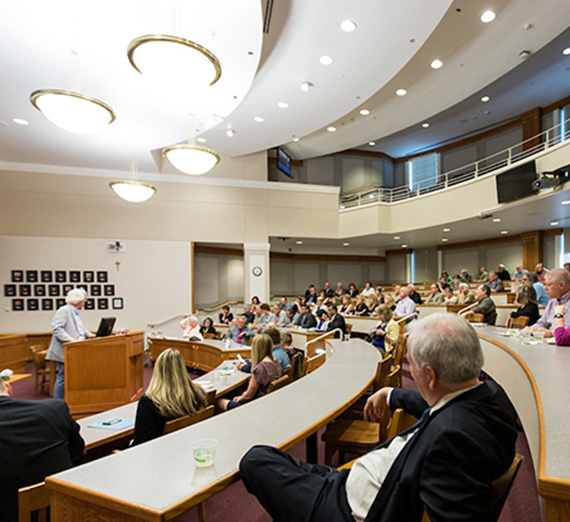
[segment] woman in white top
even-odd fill
[[[185,318],[180,322],[180,326],[183,330],[182,338],[185,339],[195,341],[203,341],[203,337],[200,331],[200,328],[198,320],[194,315],[189,317]]]
[[[365,297],[375,293],[375,289],[374,288],[369,281],[365,283],[365,286],[361,293],[361,295],[365,296]]]

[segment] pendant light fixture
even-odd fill
[[[110,188],[120,197],[128,202],[137,203],[143,202],[148,200],[156,193],[156,189],[154,186],[137,181],[137,172],[136,159],[134,153],[131,153],[130,164],[130,179],[125,181],[114,181],[109,184]]]

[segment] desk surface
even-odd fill
[[[347,342],[333,341],[334,353],[322,367],[309,375],[267,396],[187,428],[122,452],[55,475],[47,481],[50,489],[87,501],[102,504],[111,509],[150,520],[169,520],[236,480],[239,460],[253,444],[268,444],[287,449],[313,433],[347,407],[363,392],[375,376],[379,352],[359,339]],[[215,464],[211,468],[199,469],[195,468],[190,447],[191,442],[202,438],[216,438],[219,442]]]

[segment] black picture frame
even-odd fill
[[[22,283],[23,281],[23,270],[12,270],[11,273],[11,282],[14,283]]]
[[[38,271],[36,270],[27,270],[26,273],[26,282],[29,283],[37,283],[38,281]]]
[[[36,298],[26,299],[26,305],[27,311],[38,311],[39,309],[39,300]]]
[[[101,285],[97,284],[93,284],[91,285],[90,286],[90,295],[95,296],[101,296],[102,294],[102,290]]]
[[[57,310],[58,309],[61,308],[61,307],[66,305],[66,301],[65,298],[57,298],[55,301]]]
[[[41,300],[42,310],[43,311],[53,311],[54,307],[54,300],[50,298],[45,298]]]
[[[124,303],[123,302],[123,298],[119,297],[114,297],[112,300],[112,306],[114,310],[122,310],[123,308]]]
[[[97,306],[98,310],[108,310],[108,299],[106,298],[98,298],[97,301]]]
[[[65,297],[69,292],[70,291],[74,288],[74,285],[70,284],[65,284],[62,286],[63,294]]]
[[[88,285],[84,284],[79,284],[75,286],[77,287],[76,288],[84,290],[85,294],[88,295]]]
[[[83,274],[83,282],[86,283],[93,283],[94,281],[94,272],[92,271],[84,271]]]
[[[88,298],[85,303],[84,308],[86,310],[94,310],[95,308],[95,299],[91,298]]]
[[[79,283],[81,280],[81,272],[79,271],[70,271],[69,274],[69,281],[73,283]]]
[[[22,297],[30,297],[31,295],[31,285],[29,284],[23,284],[19,285],[19,296]]]
[[[12,299],[12,311],[23,311],[24,309],[24,299]]]
[[[108,275],[106,271],[97,271],[97,282],[100,283],[107,283],[108,279]]]
[[[58,297],[61,295],[60,290],[60,285],[56,284],[51,284],[49,285],[48,286],[48,295],[51,297]]]
[[[17,286],[14,284],[5,284],[4,287],[4,296],[7,297],[15,297],[17,294]]]
[[[41,282],[46,283],[51,283],[53,280],[53,275],[52,271],[41,270]]]
[[[37,297],[45,297],[46,295],[46,285],[42,284],[35,284],[34,287],[34,296]]]
[[[115,286],[112,284],[108,284],[104,285],[104,295],[107,296],[114,296],[115,294]]]
[[[55,281],[59,283],[66,283],[67,281],[67,272],[65,271],[56,271],[55,274]]]

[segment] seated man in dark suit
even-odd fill
[[[317,326],[316,317],[311,313],[307,304],[303,304],[301,307],[301,314],[293,326],[296,327],[305,328],[303,329],[313,328]]]
[[[273,518],[278,521],[327,521],[421,522],[424,510],[433,522],[455,521],[478,522],[490,520],[491,482],[507,470],[514,458],[517,434],[514,408],[501,387],[492,381],[478,381],[484,359],[477,334],[467,321],[453,314],[433,314],[415,323],[408,340],[410,369],[420,392],[402,389],[382,388],[367,400],[364,418],[377,421],[386,405],[393,411],[399,407],[421,419],[417,424],[360,458],[351,469],[339,471],[300,461],[273,447],[256,445],[241,459],[240,473],[247,490],[254,494]]]
[[[327,331],[331,331],[340,328],[342,331],[342,336],[346,335],[347,331],[345,321],[343,316],[338,313],[338,309],[336,305],[328,305],[328,315],[330,319],[327,327]],[[335,336],[336,337],[338,336],[338,332]]]
[[[84,442],[79,433],[80,427],[71,416],[65,400],[51,399],[40,401],[17,401],[11,398],[11,387],[0,378],[0,520],[10,522],[18,522],[18,489],[41,482],[48,476],[72,467],[84,456]]]

